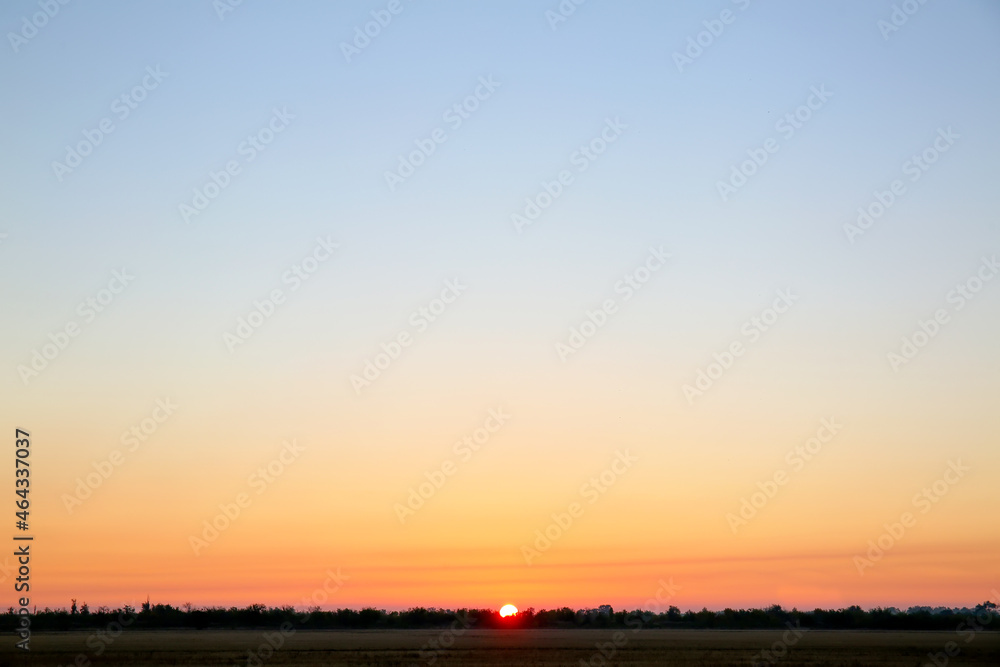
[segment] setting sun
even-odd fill
[[[0,78],[26,94],[0,98],[0,179],[6,183],[0,220],[0,451],[7,451],[0,491],[7,498],[0,581],[0,665],[327,665],[484,667],[742,664],[833,666],[1000,664],[1000,522],[987,508],[1000,506],[1000,214],[1000,178],[1000,0],[635,0],[627,4],[579,0],[363,0],[131,2],[0,0],[0,23],[14,55],[0,54]]]

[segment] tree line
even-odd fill
[[[323,610],[318,607],[305,611],[289,606],[277,607],[255,604],[244,607],[194,607],[188,603],[181,608],[166,604],[143,603],[138,609],[127,604],[114,609],[102,607],[92,611],[86,603],[78,608],[74,599],[70,608],[36,610],[30,617],[32,629],[65,631],[102,628],[114,623],[133,629],[207,629],[274,628],[288,621],[297,629],[405,629],[454,627],[481,628],[600,628],[631,627],[698,629],[752,629],[783,628],[789,623],[812,629],[889,630],[953,630],[961,623],[975,622],[986,630],[1000,630],[997,605],[988,601],[971,608],[913,607],[906,610],[879,607],[866,610],[856,605],[841,609],[787,610],[778,605],[760,609],[682,611],[674,606],[660,613],[640,610],[614,610],[606,606],[599,609],[575,610],[568,607],[539,611],[529,608],[511,617],[503,618],[493,609],[445,609],[416,607],[401,612],[374,608]],[[19,622],[14,608],[0,615],[0,629],[11,632]]]

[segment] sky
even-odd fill
[[[685,608],[974,605],[1000,587],[1000,528],[990,512],[999,499],[1000,235],[997,155],[1000,150],[1000,6],[984,0],[947,3],[841,2],[418,2],[16,2],[1,7],[0,298],[0,398],[3,429],[30,432],[30,520],[32,541],[31,602],[40,607],[134,602],[343,607],[650,607],[653,601]],[[5,599],[13,601],[14,557],[0,566]]]

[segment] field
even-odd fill
[[[943,653],[948,642],[956,642],[961,653],[947,662],[958,665],[1000,665],[1000,633],[986,632],[961,636],[954,632],[805,631],[800,638],[784,633],[791,645],[784,647],[782,631],[743,631],[626,629],[616,636],[614,630],[469,630],[459,635],[440,630],[352,631],[300,631],[283,634],[271,631],[126,631],[114,640],[89,632],[35,633],[30,654],[14,649],[11,635],[0,645],[0,666],[15,665],[49,666],[128,665],[294,665],[411,666],[506,665],[577,666],[581,664],[633,666],[660,665],[751,665],[760,652],[777,644],[775,662],[781,665],[905,665],[910,667],[932,663],[928,654]],[[451,644],[447,651],[428,648],[430,642]],[[281,647],[273,652],[266,639]],[[609,659],[603,657],[597,647],[601,644]],[[100,646],[106,648],[99,657],[95,653]]]

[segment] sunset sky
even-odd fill
[[[975,605],[1000,587],[1000,381],[1000,187],[1000,6],[986,0],[920,4],[914,14],[895,15],[892,0],[811,3],[714,0],[707,3],[585,2],[563,17],[558,1],[462,2],[379,1],[68,3],[36,27],[37,1],[3,3],[0,114],[0,299],[6,320],[0,330],[0,415],[13,449],[15,427],[31,432],[32,602],[40,607],[152,601],[204,605],[438,606],[645,607],[672,582],[677,607]],[[5,609],[13,598],[14,556],[0,560]]]

